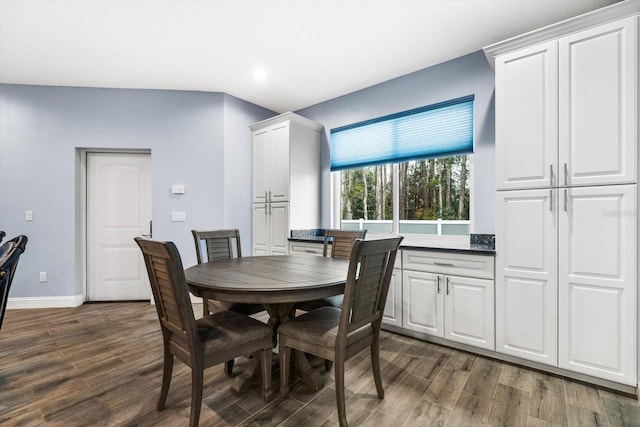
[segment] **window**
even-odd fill
[[[470,158],[467,154],[473,151],[473,96],[471,96],[331,130],[331,154],[332,170],[340,172],[340,195],[339,212],[340,228],[351,229],[366,228],[371,233],[388,233],[442,235],[469,235],[470,189]]]

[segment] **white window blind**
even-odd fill
[[[331,170],[334,171],[380,164],[401,162],[412,160],[473,153],[474,122],[473,95],[463,97],[333,129],[330,132]]]

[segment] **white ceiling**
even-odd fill
[[[291,0],[211,0],[207,1],[149,0],[0,0],[0,83],[93,87],[167,89],[224,92],[277,112],[293,111],[476,51],[487,45],[617,2],[613,0]],[[264,80],[256,80],[253,73],[259,66],[267,76]]]

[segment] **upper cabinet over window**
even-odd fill
[[[629,17],[496,57],[495,61],[496,77],[496,130],[497,186],[499,190],[604,184],[632,183],[636,181],[636,167],[635,100],[637,95],[636,64],[636,17]]]

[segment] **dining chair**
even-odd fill
[[[301,315],[284,323],[278,328],[281,381],[281,394],[285,399],[289,392],[289,364],[292,349],[315,355],[335,362],[336,399],[340,425],[347,426],[345,399],[345,361],[365,349],[370,348],[373,374],[379,399],[384,398],[384,390],[381,377],[379,349],[379,339],[381,323],[397,252],[403,237],[398,237],[368,241],[356,240],[351,253],[344,294],[344,302],[342,308],[325,306]]]
[[[220,259],[227,259],[235,257],[242,257],[240,235],[238,229],[219,229],[221,230],[205,231],[192,230],[196,251],[197,262],[199,264]],[[260,304],[240,303],[229,302],[213,300],[203,297],[203,317],[212,313],[229,310],[248,315],[259,313],[265,310],[264,306]],[[225,372],[228,376],[232,375],[234,360],[229,360],[225,365]]]
[[[25,250],[28,239],[25,235],[20,235],[12,239],[7,241],[0,246],[0,328],[1,328],[8,300],[8,296],[9,292],[20,256]],[[6,235],[3,231],[0,236],[0,241]]]
[[[6,235],[6,233],[5,232],[0,230],[0,242],[2,242],[2,241]]]
[[[205,262],[242,256],[240,236],[238,229],[220,229],[222,230],[203,231],[192,230],[196,251],[196,255],[198,264]],[[264,307],[260,304],[254,304],[234,303],[212,300],[203,297],[203,315],[208,315],[209,313],[224,310],[230,310],[249,315],[264,311]]]
[[[349,259],[350,257],[352,248],[356,239],[365,239],[367,230],[353,230],[327,229],[324,238],[323,256],[327,257],[336,258]],[[298,309],[308,311],[325,306],[341,307],[343,303],[343,294],[311,301],[301,302],[295,306]]]
[[[271,394],[271,374],[272,332],[271,328],[255,319],[233,311],[220,311],[195,320],[184,273],[182,262],[178,250],[172,242],[158,242],[136,237],[135,240],[142,252],[146,266],[162,331],[164,347],[164,368],[160,395],[157,405],[157,411],[164,409],[171,380],[174,356],[191,368],[191,377],[192,381],[190,427],[198,424],[202,400],[204,369],[222,363],[239,356],[250,355],[260,358],[263,384],[263,398],[268,401]]]

